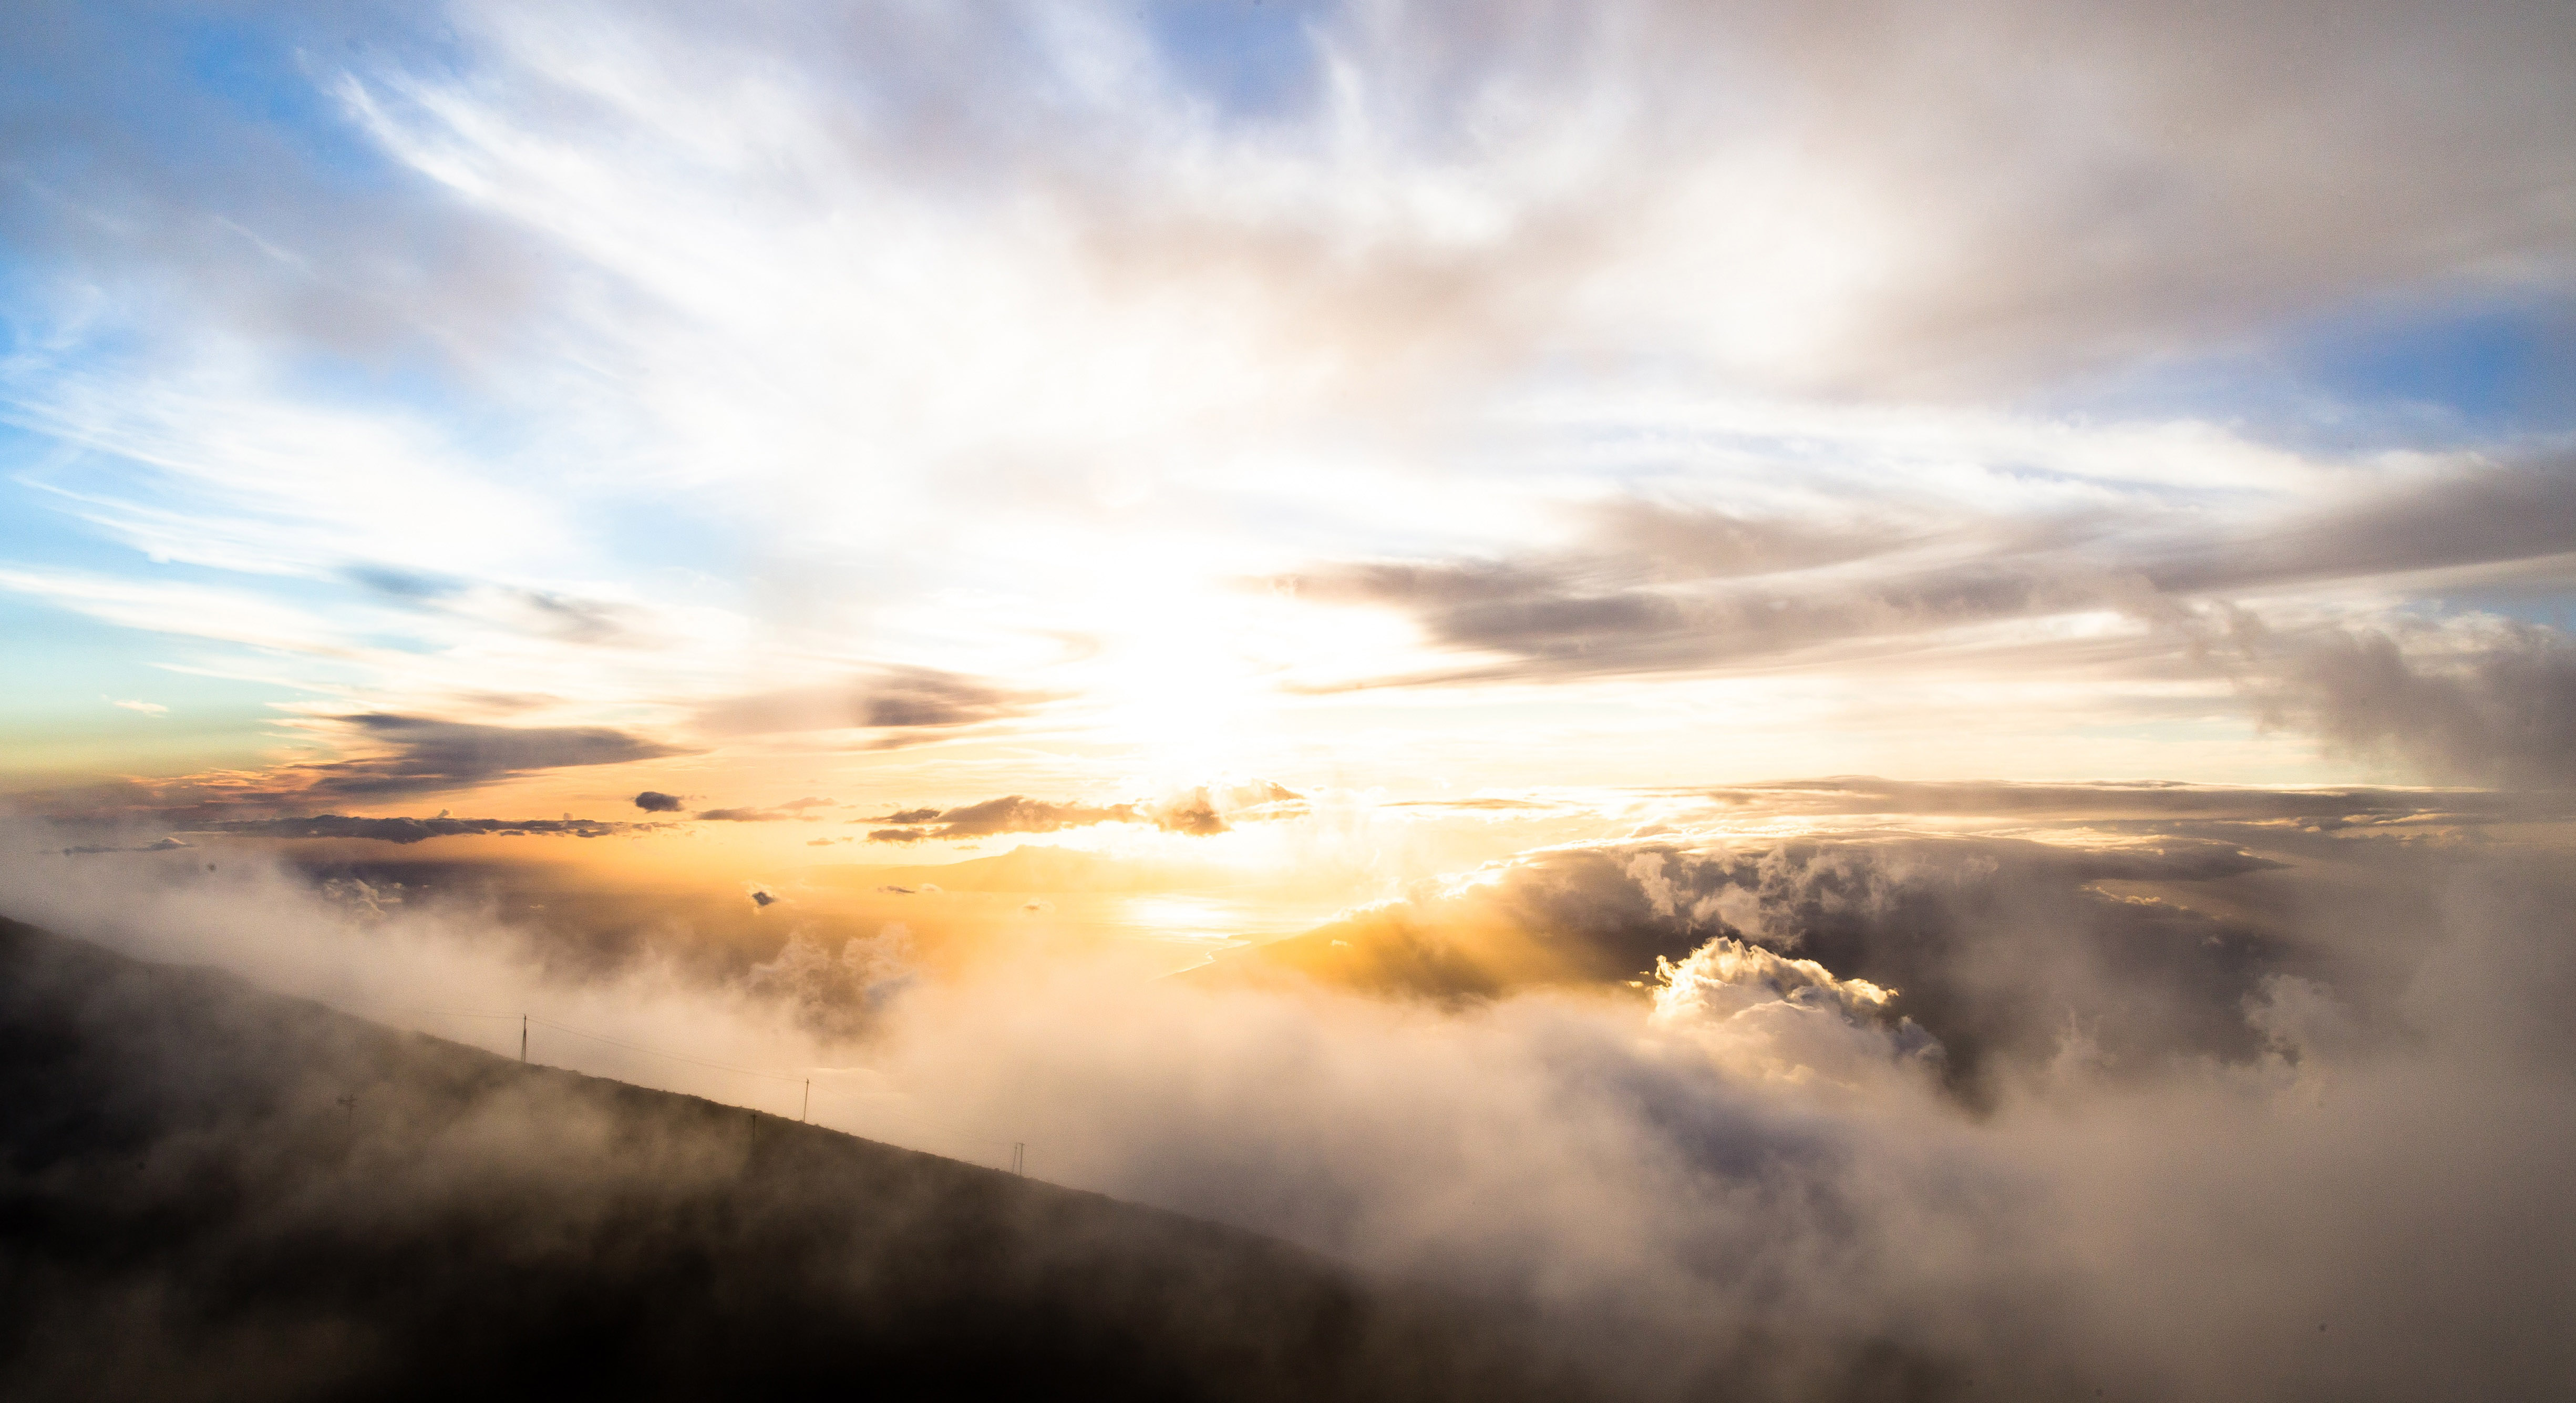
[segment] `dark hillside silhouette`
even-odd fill
[[[0,921],[0,1395],[14,1399],[1027,1397],[1432,1399],[1567,1396],[1506,1345],[1486,1313],[1371,1283],[1275,1240],[717,1104],[517,1062],[265,992],[213,971],[150,964]]]

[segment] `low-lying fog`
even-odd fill
[[[1786,1397],[1871,1350],[1934,1361],[1949,1387],[2007,1395],[2084,1389],[2124,1398],[2544,1397],[2576,1377],[2576,1229],[2564,1209],[2576,1144],[2576,936],[2567,820],[2496,796],[2055,789],[2047,803],[1964,787],[1822,804],[1774,799],[1765,819],[1552,845],[1431,880],[1296,936],[1169,976],[1101,942],[1026,940],[947,958],[940,891],[907,893],[904,920],[835,921],[747,902],[722,957],[685,953],[685,910],[663,939],[564,956],[578,915],[317,876],[251,843],[103,853],[27,825],[7,830],[0,912],[149,959],[211,964],[369,1017],[514,1054],[526,1012],[534,1060],[762,1108],[818,1123],[996,1165],[1023,1142],[1032,1175],[1271,1233],[1371,1271],[1535,1310],[1600,1380],[1643,1398],[1727,1388]]]

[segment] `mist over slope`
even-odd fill
[[[813,894],[762,909],[775,956],[601,958],[577,911],[564,914],[582,958],[548,958],[556,912],[407,893],[398,903],[251,845],[160,850],[146,833],[84,853],[55,830],[22,826],[0,864],[0,904],[116,950],[219,967],[342,1007],[538,1008],[570,1024],[736,1066],[812,1071],[817,1120],[908,1143],[898,1110],[1024,1138],[1047,1179],[1263,1234],[1319,1255],[1386,1302],[1426,1302],[1427,1338],[1523,1387],[1630,1399],[2045,1398],[2280,1400],[2552,1397],[2576,1371],[2576,1230],[2562,1209],[2576,1152],[2575,867],[2564,796],[2432,791],[2218,791],[2189,786],[1918,786],[1837,782],[1650,796],[1650,813],[1598,811],[1589,839],[1543,841],[1176,979],[1033,938],[969,966],[903,969],[886,931],[845,937]],[[465,1205],[516,1204],[528,1181],[577,1182],[584,1202],[644,1202],[652,1222],[694,1221],[709,1175],[696,1151],[645,1157],[574,1154],[540,1172],[465,1156]],[[580,1053],[582,1068],[775,1110],[781,1085],[606,1049]],[[1175,1369],[1233,1350],[1237,1326],[1183,1318],[1198,1345],[1169,1352]],[[945,911],[974,909],[925,883],[896,907],[931,940]],[[952,1302],[925,1338],[984,1316]],[[340,1083],[310,1093],[328,1121]]]
[[[1129,1398],[1535,1397],[1529,1363],[1494,1338],[1471,1339],[1455,1309],[1373,1288],[1299,1250],[1247,1234],[716,1104],[509,1061],[262,992],[217,972],[148,964],[0,921],[0,1392],[12,1398],[438,1398],[462,1396],[782,1396],[818,1389],[895,1397],[977,1397],[1080,1389]]]

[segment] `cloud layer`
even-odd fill
[[[2270,854],[2170,831],[2099,836],[2165,797],[2031,838],[1809,832],[1723,846],[1664,838],[1539,851],[1414,900],[1415,928],[1579,942],[1669,936],[1679,950],[1644,979],[1497,991],[1442,1008],[1309,986],[1266,989],[1135,978],[1023,945],[1020,959],[970,978],[922,977],[895,935],[784,943],[758,969],[684,977],[660,960],[548,972],[539,930],[496,930],[478,910],[336,904],[254,859],[139,853],[65,860],[18,840],[0,899],[46,921],[164,958],[210,960],[341,1001],[542,1008],[558,1023],[739,1068],[810,1068],[825,1123],[960,1147],[979,1132],[1027,1142],[1043,1175],[1276,1233],[1386,1278],[1444,1282],[1489,1301],[1522,1339],[1612,1397],[1866,1397],[1886,1388],[2161,1398],[2417,1397],[2430,1388],[2528,1394],[2565,1369],[2566,1253],[2549,1170],[2576,1144],[2576,1043],[2555,1011],[2576,987],[2556,919],[2570,895],[2551,828],[2410,821],[2313,831],[2239,795],[2236,809]],[[719,1097],[763,1094],[735,1074],[604,1045],[547,1054]]]

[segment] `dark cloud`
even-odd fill
[[[1225,832],[1236,822],[1275,820],[1302,816],[1309,811],[1303,796],[1272,781],[1255,781],[1246,784],[1199,786],[1152,804],[1138,805],[1142,821],[1149,821],[1162,830],[1202,836]]]
[[[1403,676],[1367,678],[1360,686],[1417,685],[1713,670],[1772,660],[1825,646],[1869,642],[1880,647],[1963,625],[2099,605],[2128,591],[2097,568],[2073,558],[2028,558],[1907,570],[1884,578],[1743,582],[1721,577],[1617,587],[1584,565],[1435,570],[1371,565],[1296,577],[1298,592],[1328,600],[1395,607],[1414,615],[1436,643],[1464,654],[1504,654],[1503,661],[1475,662]]]
[[[774,822],[792,820],[796,815],[771,810],[743,807],[702,810],[691,816],[699,820],[733,822]]]
[[[124,845],[87,844],[66,846],[60,850],[65,857],[136,852],[161,852],[188,848],[189,844],[173,835],[146,844]]]
[[[1094,805],[1050,802],[1012,795],[946,810],[912,809],[868,821],[904,825],[872,831],[870,841],[907,843],[935,839],[969,838],[1005,833],[1041,833],[1113,822],[1150,825],[1165,831],[1204,836],[1228,831],[1233,821],[1289,818],[1307,812],[1301,795],[1274,782],[1256,781],[1239,786],[1200,786],[1160,801]]]
[[[2554,628],[2514,624],[2463,646],[2439,646],[2456,640],[2437,638],[2429,656],[2410,657],[2398,638],[2382,631],[2334,632],[2255,645],[2280,659],[2257,689],[2276,714],[2317,733],[2329,748],[2364,759],[2391,758],[2442,781],[2520,789],[2576,787],[2576,643]]]
[[[2131,645],[2139,658],[2183,662],[2197,646],[2194,631],[2172,622],[2235,594],[2322,581],[2356,581],[2424,571],[2485,571],[2519,589],[2576,585],[2576,567],[2548,563],[2576,556],[2576,464],[2554,458],[2461,470],[2332,507],[2308,510],[2214,536],[2192,511],[2144,512],[2129,520],[1943,521],[1907,531],[1862,524],[1837,531],[1639,502],[1594,511],[1595,543],[1581,552],[1507,560],[1353,562],[1327,565],[1270,582],[1316,602],[1396,609],[1413,616],[1436,644],[1475,659],[1411,674],[1323,684],[1323,689],[1720,671],[1802,658],[1899,655],[1964,626],[2103,610],[2128,614],[2154,636]]]
[[[873,730],[898,733],[942,731],[1022,717],[1052,699],[1052,694],[1008,687],[989,680],[927,668],[886,666],[862,671],[841,684],[794,688],[739,697],[705,706],[698,712],[698,728],[712,735],[727,736],[835,730]]]
[[[242,836],[281,838],[354,838],[410,845],[430,838],[473,835],[605,837],[628,832],[648,831],[663,825],[577,819],[524,819],[518,820],[396,817],[372,818],[327,814],[310,817],[227,821],[208,825],[205,831]]]
[[[2576,553],[2576,459],[2558,455],[2499,465],[2480,465],[2377,493],[2346,505],[2288,520],[2261,532],[2235,532],[2174,547],[2141,563],[2142,573],[2164,593],[2187,594],[2521,562]]]
[[[386,748],[384,753],[342,761],[290,766],[269,773],[275,801],[307,796],[319,798],[380,798],[469,788],[542,770],[612,764],[684,754],[683,749],[607,727],[504,727],[381,713],[367,713],[340,719],[361,744]]]
[[[636,807],[647,812],[664,813],[679,811],[684,805],[680,796],[648,790],[638,794],[633,801]]]
[[[1746,517],[1665,502],[1633,501],[1587,510],[1593,541],[1581,551],[1504,560],[1344,562],[1278,578],[1271,585],[1319,602],[1393,608],[1413,615],[1436,643],[1463,653],[1504,656],[1405,676],[1365,680],[1371,686],[1713,670],[1856,640],[1882,640],[2019,615],[2100,604],[2136,588],[2073,549],[2092,532],[2084,523],[2055,521],[2010,530],[1971,521],[1924,522],[1903,530],[1878,522],[1829,523]]]
[[[1429,887],[1403,900],[1368,908],[1304,936],[1226,955],[1201,977],[1222,980],[1285,971],[1382,992],[1439,998],[1491,997],[1540,983],[1612,984],[1652,978],[1659,960],[1679,960],[1712,940],[1734,938],[1898,991],[1896,1005],[1949,1050],[1949,1073],[1972,1094],[1995,1059],[2030,1065],[2056,1055],[2068,1018],[2080,1019],[2104,1054],[2142,1067],[2176,1054],[2251,1059],[2264,1048],[2241,1011],[2267,977],[2304,970],[2298,954],[2250,926],[2212,917],[2175,893],[2281,867],[2230,843],[2179,837],[2086,848],[2021,839],[1905,835],[1702,846],[1664,840],[1543,850],[1495,867],[1475,882]],[[2102,883],[2139,884],[2147,894],[2106,894]]]
[[[897,842],[976,837],[1005,833],[1042,833],[1106,823],[1131,823],[1144,821],[1132,803],[1101,806],[1035,800],[1016,794],[938,812],[933,818],[911,818],[911,826],[873,831],[870,841]],[[881,822],[900,822],[905,815],[897,815]]]
[[[156,819],[167,825],[213,825],[246,813],[295,812],[338,800],[373,801],[467,789],[551,769],[613,764],[694,752],[607,727],[507,727],[369,712],[315,723],[314,729],[334,732],[343,750],[360,752],[348,760],[289,764],[256,771],[211,771],[169,780],[109,782],[26,796],[24,803],[47,807],[67,822]]]
[[[2554,810],[2535,810],[2527,799],[2479,790],[2425,791],[2347,787],[2283,790],[2159,781],[2077,783],[1892,781],[1875,777],[1834,777],[1671,792],[1703,795],[1721,804],[1769,814],[2002,816],[2116,826],[2144,822],[2168,827],[2197,820],[2272,827],[2285,823],[2330,829],[2405,822],[2428,816],[2461,815],[2487,819],[2561,816]]]
[[[579,598],[544,591],[520,589],[510,593],[535,624],[536,630],[557,641],[586,646],[639,646],[648,641],[639,628],[641,612],[629,606]]]

